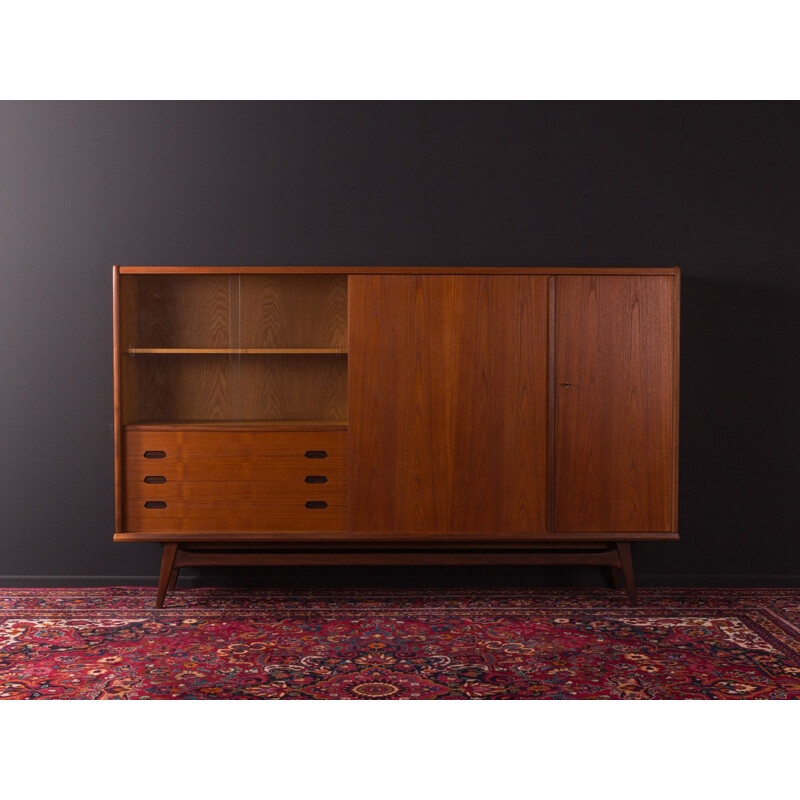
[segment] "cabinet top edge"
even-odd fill
[[[444,266],[430,267],[359,267],[301,266],[294,267],[278,266],[129,266],[115,265],[113,269],[121,274],[329,274],[333,275],[394,274],[410,274],[447,275],[451,274],[528,275],[679,275],[680,267],[497,267],[448,267]]]

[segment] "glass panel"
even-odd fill
[[[227,421],[236,420],[238,412],[237,364],[239,345],[238,317],[232,301],[238,296],[238,275],[123,275],[121,304],[123,411],[123,423]]]
[[[123,424],[174,423],[292,423],[342,424],[347,418],[347,275],[282,275],[149,274],[120,276],[120,327],[122,339]]]
[[[240,319],[243,354],[241,364],[242,418],[246,420],[320,422],[341,422],[347,418],[347,275],[242,275],[240,299]]]
[[[242,275],[240,302],[240,317],[243,348],[347,351],[347,275]]]

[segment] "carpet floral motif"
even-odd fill
[[[630,607],[621,593],[605,590],[431,590],[425,591],[180,589],[168,597],[165,609],[154,609],[154,590],[141,588],[0,589],[0,699],[635,699],[701,699],[800,698],[800,590],[641,590],[640,606]]]

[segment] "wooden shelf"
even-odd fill
[[[123,426],[125,430],[132,431],[138,430],[159,431],[247,431],[346,431],[348,427],[347,420],[250,420],[238,421],[216,420],[140,420]]]
[[[187,354],[212,355],[260,355],[283,354],[306,354],[333,355],[347,354],[347,348],[147,348],[131,347],[126,350],[127,355],[152,354],[170,355]]]

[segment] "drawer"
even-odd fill
[[[185,432],[136,430],[124,432],[124,524],[127,531],[206,531],[210,532],[293,531],[345,531],[347,517],[346,432]]]
[[[153,501],[182,501],[230,504],[234,503],[273,504],[282,505],[290,503],[320,500],[333,504],[342,505],[346,503],[346,486],[343,480],[328,480],[324,483],[306,482],[302,477],[294,481],[284,476],[272,481],[189,481],[171,480],[162,476],[150,475],[147,482],[128,480],[125,485],[125,498],[126,502]],[[322,475],[308,475],[312,478],[324,478]]]
[[[306,478],[323,478],[329,483],[346,483],[346,466],[344,460],[332,458],[315,460],[302,457],[274,457],[240,458],[232,456],[222,458],[193,458],[182,460],[131,458],[125,460],[125,473],[127,485],[143,484],[146,479],[163,477],[169,482],[251,482],[291,485],[306,485]]]
[[[317,432],[185,432],[136,430],[124,432],[124,457],[126,462],[136,462],[142,459],[151,463],[172,464],[193,460],[205,461],[220,459],[244,460],[255,464],[268,460],[288,457],[305,458],[310,462],[345,462],[347,431]]]
[[[280,503],[246,503],[238,501],[212,503],[179,499],[164,501],[164,507],[146,507],[143,501],[126,502],[124,518],[126,531],[175,532],[342,532],[346,530],[346,506],[329,504],[324,508],[307,508],[304,501],[287,501]]]

